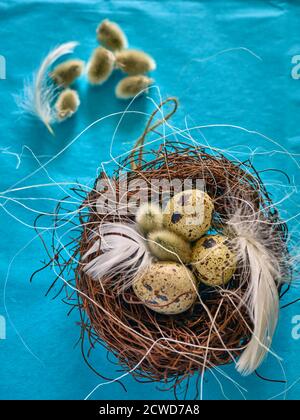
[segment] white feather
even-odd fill
[[[52,124],[57,120],[55,111],[52,105],[54,100],[57,95],[57,88],[53,81],[49,80],[48,74],[51,67],[59,58],[67,54],[72,54],[79,42],[66,42],[50,52],[43,61],[39,69],[34,77],[33,82],[29,84],[25,84],[23,98],[17,98],[17,103],[23,110],[39,118],[45,125],[52,134],[54,134],[52,127]]]
[[[243,302],[247,307],[254,325],[252,337],[246,348],[243,352],[236,366],[238,371],[244,375],[248,375],[252,373],[260,366],[266,355],[270,350],[274,333],[277,325],[279,313],[279,300],[278,285],[282,279],[281,264],[283,247],[281,247],[280,240],[274,233],[272,226],[262,219],[257,212],[247,216],[241,209],[238,209],[228,222],[228,226],[235,236],[233,240],[238,257],[247,273],[247,287],[243,298]]]
[[[96,252],[102,252],[97,256],[86,264],[84,269],[89,276],[104,283],[110,281],[110,287],[114,287],[120,291],[125,290],[132,285],[135,279],[141,275],[147,268],[151,262],[151,257],[147,248],[145,240],[132,226],[119,223],[108,223],[101,226],[96,234],[99,238],[85,254],[82,259],[83,261]]]

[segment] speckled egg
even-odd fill
[[[197,241],[193,249],[192,256],[192,264],[195,270],[197,276],[201,282],[209,286],[219,286],[226,285],[232,277],[236,269],[236,254],[228,247],[228,239],[226,236],[218,235],[207,235]]]
[[[180,235],[189,241],[194,241],[200,238],[208,231],[211,226],[212,216],[214,208],[213,202],[207,193],[196,189],[194,190],[188,190],[177,194],[169,201],[164,210],[163,219],[164,226],[169,229]]]
[[[180,263],[172,262],[158,262],[152,264],[144,275],[133,284],[133,289],[137,297],[149,308],[158,313],[172,315],[181,313],[189,309],[193,304],[197,297],[197,289],[195,276],[189,269]]]

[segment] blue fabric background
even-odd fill
[[[95,46],[95,27],[102,19],[107,18],[117,21],[127,33],[131,46],[141,48],[152,54],[159,64],[154,76],[163,96],[174,95],[180,99],[181,107],[173,121],[176,126],[185,127],[185,116],[189,125],[233,124],[263,133],[295,155],[294,159],[281,151],[279,146],[256,135],[228,128],[213,128],[202,131],[212,146],[231,150],[244,160],[252,153],[257,169],[276,168],[287,172],[296,186],[300,184],[298,161],[299,143],[300,82],[291,78],[292,56],[300,53],[300,3],[296,1],[242,1],[132,0],[0,1],[0,54],[6,57],[8,79],[0,81],[0,121],[1,125],[0,182],[1,197],[0,286],[2,293],[0,313],[7,321],[7,339],[0,341],[0,399],[83,399],[101,380],[84,364],[79,347],[74,347],[79,335],[78,314],[66,315],[68,308],[59,300],[43,297],[54,275],[46,270],[30,284],[29,278],[45,256],[32,228],[35,215],[24,207],[5,201],[8,189],[39,167],[30,150],[44,163],[59,152],[84,128],[96,119],[111,113],[122,111],[127,104],[114,98],[113,87],[121,76],[117,74],[101,88],[89,89],[83,79],[78,85],[83,105],[75,118],[57,127],[57,137],[51,137],[39,122],[20,117],[13,96],[22,90],[23,80],[31,75],[47,52],[57,44],[72,40],[81,41],[75,55],[87,59]],[[91,185],[101,161],[109,159],[109,149],[113,132],[119,117],[112,117],[90,129],[47,167],[48,174],[57,182],[78,182]],[[300,376],[299,341],[292,338],[292,318],[300,313],[299,303],[282,312],[273,348],[282,357],[289,390],[276,398],[298,399],[300,394]],[[171,392],[160,392],[154,384],[140,385],[129,376],[124,380],[127,394],[117,383],[99,388],[92,398],[105,399],[147,398],[156,399],[172,398]],[[248,390],[246,397],[250,399],[267,399],[284,392],[284,385],[264,382],[255,377],[241,378],[230,365],[223,370]],[[144,124],[146,118],[130,117],[118,132],[113,149],[114,156],[129,149]],[[289,224],[296,246],[299,239],[298,230],[299,193],[295,191],[280,207],[284,218],[292,218]],[[9,197],[60,198],[65,194],[57,187],[40,187],[12,193]],[[282,186],[288,183],[283,175],[266,172],[263,177],[276,201],[291,191]],[[93,361],[106,376],[115,377],[119,375],[117,366],[109,363],[104,352],[100,348],[93,354]],[[270,356],[259,371],[270,379],[283,379],[283,373],[278,363]],[[204,399],[224,399],[219,385],[209,373],[205,380]],[[40,171],[20,183],[20,187],[51,182],[44,171]],[[52,210],[55,202],[32,200],[23,202],[38,211]],[[241,395],[229,381],[220,377],[227,397],[240,399]],[[150,113],[153,107],[149,100],[139,98],[131,109]],[[296,299],[300,294],[295,285],[284,302]],[[24,150],[19,167],[17,157],[6,152],[21,154],[24,144],[29,148]],[[259,60],[245,50],[237,47],[249,48],[263,59]],[[158,101],[157,91],[151,95]]]

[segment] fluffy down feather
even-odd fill
[[[146,270],[151,262],[151,257],[148,251],[144,238],[135,230],[134,225],[127,225],[119,223],[108,223],[102,225],[94,236],[99,237],[90,249],[83,257],[83,261],[96,252],[100,250],[101,254],[92,259],[86,264],[84,269],[89,276],[99,281],[104,285],[109,281],[109,287],[115,288],[117,292],[121,292],[127,289],[133,284],[136,277]]]
[[[228,227],[234,234],[233,244],[237,253],[238,257],[247,273],[247,288],[243,299],[243,303],[248,309],[254,326],[252,337],[246,348],[243,352],[237,364],[237,370],[244,375],[248,375],[252,373],[260,366],[266,355],[270,350],[274,333],[277,325],[279,313],[279,299],[278,286],[282,279],[282,265],[281,267],[283,245],[278,237],[275,233],[273,227],[264,220],[258,212],[254,212],[250,215],[245,212],[245,210],[238,209],[228,222]]]
[[[78,44],[77,42],[68,42],[61,45],[49,53],[43,61],[34,78],[33,83],[29,85],[25,85],[24,92],[24,97],[17,99],[18,104],[24,111],[34,115],[41,120],[52,134],[54,134],[52,125],[56,120],[56,112],[52,105],[54,100],[57,95],[57,88],[53,82],[48,77],[51,66],[62,56],[72,53]]]

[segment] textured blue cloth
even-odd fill
[[[300,7],[297,1],[242,1],[133,0],[62,1],[7,0],[0,2],[0,54],[5,57],[7,78],[0,81],[0,120],[1,124],[0,183],[1,197],[0,288],[3,293],[0,302],[0,337],[4,336],[4,320],[6,320],[6,340],[0,340],[1,367],[0,372],[0,399],[83,399],[101,380],[84,363],[79,346],[75,347],[79,332],[77,312],[66,317],[67,308],[59,299],[53,301],[44,295],[53,279],[51,271],[45,271],[29,284],[30,274],[39,267],[46,255],[32,227],[36,214],[21,205],[5,200],[8,196],[15,198],[61,198],[66,194],[58,186],[32,188],[7,194],[6,190],[40,167],[34,156],[44,163],[66,146],[79,132],[96,119],[111,113],[123,111],[127,104],[114,98],[113,89],[120,75],[116,73],[104,87],[89,89],[84,80],[77,83],[82,102],[78,116],[56,128],[56,137],[52,137],[39,122],[20,117],[12,95],[21,92],[24,78],[29,77],[49,50],[60,43],[72,40],[81,41],[75,55],[87,60],[95,45],[95,28],[103,18],[117,21],[127,33],[131,46],[144,49],[155,57],[159,66],[154,76],[163,96],[174,95],[180,99],[180,109],[173,121],[176,126],[185,128],[185,116],[189,126],[213,124],[230,124],[263,133],[274,141],[232,128],[218,127],[201,131],[211,146],[228,150],[242,161],[250,157],[259,170],[273,168],[286,171],[296,186],[300,184],[298,157],[287,156],[282,147],[295,154],[300,152],[299,141],[300,82],[292,77],[292,57],[300,53]],[[91,185],[101,161],[110,159],[111,140],[119,115],[108,119],[90,129],[46,167],[48,174],[43,170],[19,183],[18,187],[56,182],[76,182]],[[282,311],[273,349],[283,358],[282,367],[270,356],[260,370],[261,375],[273,379],[284,379],[283,369],[290,388],[286,395],[282,394],[285,388],[283,384],[265,382],[255,377],[241,378],[230,365],[223,371],[249,391],[244,393],[248,399],[266,399],[280,394],[279,398],[298,399],[300,391],[299,339],[292,333],[300,308],[298,304]],[[279,206],[283,217],[290,218],[289,226],[297,245],[299,192],[287,186],[287,180],[283,174],[267,172],[262,175],[275,200],[279,200],[288,193],[294,193]],[[127,393],[116,383],[99,388],[92,397],[100,399],[121,399],[140,398],[161,399],[172,398],[172,392],[160,392],[154,384],[138,384],[129,376],[124,381]],[[121,125],[112,148],[115,156],[128,150],[145,123],[145,117],[131,116]],[[93,353],[93,362],[106,377],[118,377],[118,367],[107,361],[105,351],[99,348]],[[225,399],[220,386],[212,374],[207,374],[204,385],[204,399]],[[242,398],[236,386],[215,371],[227,398]],[[55,203],[48,200],[28,200],[21,203],[38,211],[52,211]],[[149,100],[139,98],[131,109],[150,113],[154,107]],[[285,299],[286,303],[299,297],[299,290],[295,285]],[[203,142],[200,132],[192,131],[195,137]],[[157,92],[153,92],[154,100],[159,101]],[[189,396],[193,397],[195,391],[192,386]],[[245,49],[254,52],[261,60]]]

